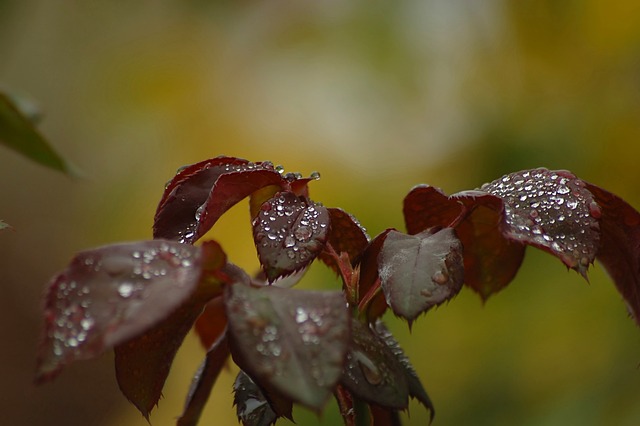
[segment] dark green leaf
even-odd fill
[[[71,175],[78,175],[78,173],[71,164],[64,160],[50,145],[30,121],[6,95],[0,93],[0,143],[20,153],[30,159],[43,165]]]

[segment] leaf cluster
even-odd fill
[[[527,245],[542,249],[585,277],[589,265],[598,258],[609,272],[635,319],[640,312],[640,214],[618,197],[567,172],[536,169],[509,174],[477,189],[446,196],[441,190],[424,184],[414,187],[404,199],[405,232],[390,228],[371,239],[355,218],[339,208],[326,207],[310,199],[308,185],[320,176],[301,177],[269,162],[253,162],[233,157],[218,157],[181,168],[165,188],[154,217],[153,240],[111,245],[81,252],[48,284],[44,313],[44,331],[38,358],[37,382],[49,381],[72,361],[91,358],[114,348],[116,375],[121,391],[147,418],[158,401],[174,357],[187,333],[194,328],[207,353],[193,380],[178,425],[196,425],[219,373],[230,357],[240,368],[234,387],[238,418],[246,426],[274,424],[279,417],[291,418],[293,403],[301,404],[319,413],[332,395],[337,401],[345,424],[399,425],[399,411],[407,409],[409,398],[416,398],[433,416],[435,408],[405,353],[381,320],[387,309],[412,324],[420,315],[456,296],[465,284],[485,299],[508,285],[520,267]],[[253,237],[262,271],[253,277],[229,261],[221,246],[213,240],[194,246],[232,206],[248,197]],[[343,286],[337,291],[305,291],[292,288],[316,258],[333,270]]]

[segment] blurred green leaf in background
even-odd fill
[[[17,103],[4,93],[0,92],[0,143],[20,153],[30,159],[40,164],[73,176],[77,175],[77,170],[68,163],[65,159],[61,157],[35,127],[34,123],[39,117],[39,113],[33,110],[26,113],[20,110]]]

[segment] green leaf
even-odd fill
[[[40,164],[73,176],[79,175],[78,171],[69,163],[62,158],[50,145],[34,126],[27,116],[24,115],[10,98],[4,94],[0,92],[0,143],[18,152],[36,162]]]

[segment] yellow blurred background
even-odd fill
[[[79,250],[115,242],[150,238],[152,217],[164,185],[179,166],[223,154],[283,164],[288,171],[321,171],[322,179],[312,184],[312,198],[354,213],[373,235],[390,226],[402,228],[401,203],[405,194],[417,183],[430,183],[450,193],[475,187],[511,171],[533,167],[566,168],[640,206],[640,4],[636,1],[429,0],[275,1],[92,1],[0,0],[0,87],[36,100],[45,115],[39,128],[62,153],[84,171],[85,178],[72,180],[0,148],[0,217],[15,228],[0,235],[0,425],[143,425],[147,423],[117,390],[111,355],[71,365],[55,382],[38,387],[31,385],[39,330],[41,296],[45,283]],[[588,285],[553,258],[530,248],[523,267],[513,284],[484,304],[466,288],[455,300],[419,319],[410,335],[404,323],[387,318],[437,407],[435,425],[640,425],[640,331],[627,316],[623,302],[600,267],[593,268]],[[192,376],[205,353],[190,334],[176,361],[158,408],[150,418],[154,426],[175,424]],[[221,241],[233,261],[252,270],[257,267],[245,204],[235,208],[209,235]],[[201,425],[236,425],[231,390],[235,366],[220,377]],[[295,412],[299,425],[337,425],[337,408],[330,403],[321,419],[301,408]],[[320,265],[315,265],[302,286],[309,288],[337,288],[338,282]],[[425,425],[427,412],[413,402],[406,425]]]

